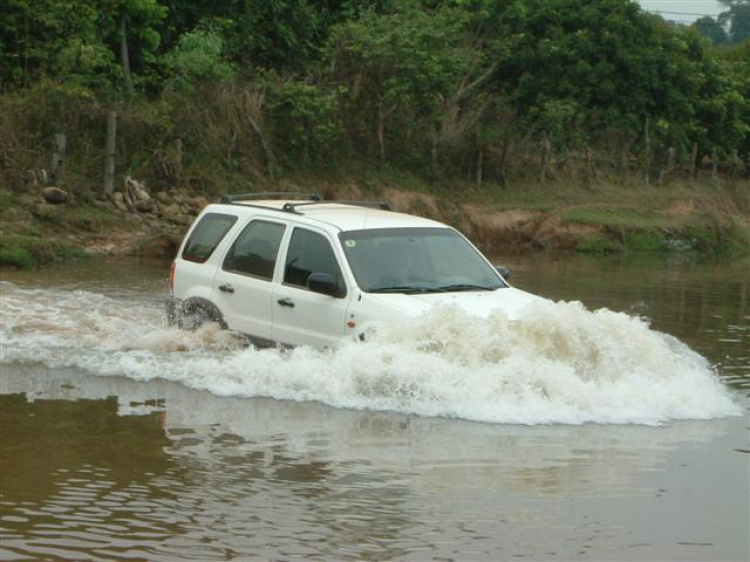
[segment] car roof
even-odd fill
[[[385,210],[374,206],[364,206],[360,204],[351,204],[331,202],[310,202],[295,200],[253,200],[251,201],[239,201],[229,204],[220,204],[210,205],[211,211],[218,211],[221,207],[226,211],[236,212],[243,208],[252,211],[265,210],[289,218],[308,219],[302,222],[324,223],[342,231],[406,227],[436,227],[449,228],[442,223],[413,215]],[[286,204],[293,206],[293,211],[283,209]]]

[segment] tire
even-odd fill
[[[204,303],[200,302],[186,302],[183,307],[182,313],[178,316],[177,322],[177,326],[181,329],[192,331],[196,330],[205,324],[211,322],[216,322],[223,330],[228,328],[220,312],[214,305],[209,302]]]

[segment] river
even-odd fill
[[[513,270],[512,284],[555,301],[514,324],[500,314],[481,324],[451,309],[441,310],[413,326],[393,326],[367,344],[345,342],[334,351],[246,349],[233,335],[210,328],[189,335],[167,327],[162,310],[169,264],[123,259],[98,259],[36,272],[2,272],[0,320],[0,560],[511,560],[748,560],[750,449],[747,432],[750,397],[750,261],[719,262],[633,258],[532,255],[496,257]]]

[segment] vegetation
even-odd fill
[[[65,182],[83,193],[101,184],[106,113],[118,109],[118,171],[146,179],[150,186],[165,187],[181,183],[201,192],[217,192],[230,184],[247,187],[304,170],[336,169],[342,165],[404,169],[433,182],[467,177],[478,184],[535,180],[544,184],[564,178],[589,184],[633,174],[660,185],[679,171],[697,173],[705,159],[721,165],[714,173],[747,174],[750,155],[750,78],[747,34],[750,0],[726,0],[727,12],[718,20],[732,45],[716,49],[700,33],[706,26],[674,27],[628,0],[532,0],[500,2],[489,0],[234,0],[227,2],[168,0],[8,0],[0,10],[0,181],[18,183],[28,171],[46,167],[54,132],[69,135]]]
[[[56,261],[69,261],[83,259],[87,256],[83,251],[54,238],[29,235],[4,234],[0,238],[0,266],[10,266],[20,269],[32,269]]]

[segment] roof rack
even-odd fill
[[[371,208],[375,208],[388,211],[392,210],[390,204],[384,201],[362,201],[340,200],[313,200],[296,203],[285,203],[282,208],[283,211],[294,213],[298,213],[297,208],[300,207],[324,204],[337,204]]]
[[[220,203],[231,204],[235,202],[263,199],[298,199],[307,200],[313,202],[319,202],[324,199],[317,193],[289,192],[247,192],[249,193],[230,194],[226,194],[220,198]]]

